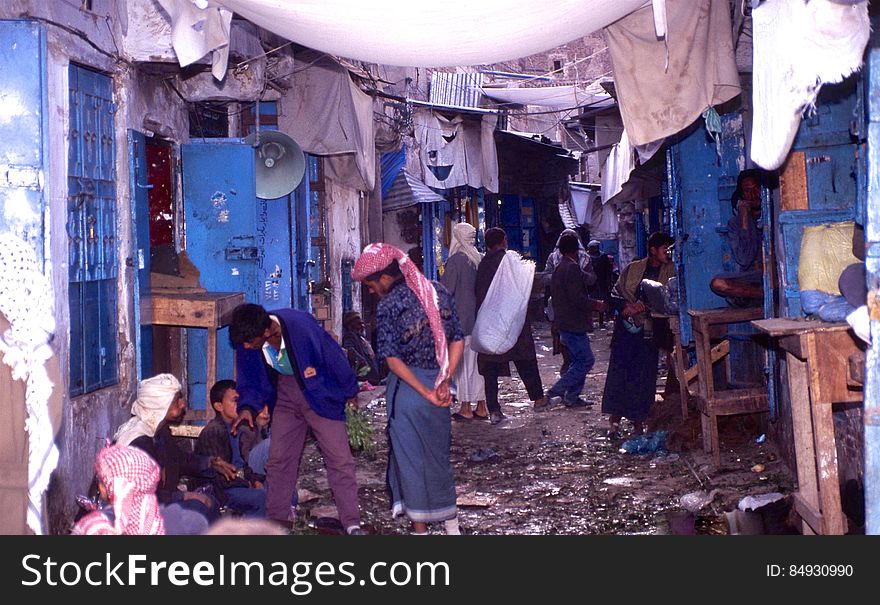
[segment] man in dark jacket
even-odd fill
[[[260,305],[246,304],[234,309],[230,329],[230,342],[236,349],[236,375],[239,394],[239,416],[231,426],[234,433],[242,421],[253,427],[253,417],[268,403],[272,420],[272,437],[267,465],[267,517],[283,524],[288,522],[291,500],[308,431],[314,434],[324,458],[328,479],[342,524],[348,534],[361,534],[355,465],[350,449],[345,424],[345,402],[357,403],[358,383],[345,354],[336,342],[310,314],[291,309],[280,309],[269,313]]]
[[[217,472],[213,478],[213,483],[217,496],[226,507],[245,516],[265,517],[266,492],[262,487],[262,478],[256,475],[247,464],[247,457],[257,437],[256,432],[248,427],[239,427],[235,434],[230,433],[232,424],[237,418],[239,397],[234,380],[221,380],[214,384],[210,391],[210,400],[215,413],[214,417],[201,432],[195,446],[195,454],[218,457],[234,466],[236,470],[236,476],[230,479]]]
[[[562,342],[569,350],[571,362],[569,368],[547,392],[546,396],[549,404],[555,403],[560,398],[567,407],[583,407],[591,405],[580,397],[588,373],[595,361],[587,332],[590,325],[590,317],[593,307],[588,292],[589,287],[596,283],[596,275],[588,263],[586,272],[582,271],[578,261],[579,242],[576,237],[567,235],[561,238],[559,246],[562,258],[551,278],[551,295],[554,302],[554,321]]]
[[[600,248],[601,243],[597,240],[592,240],[588,243],[587,252],[594,272],[596,276],[596,282],[590,287],[591,298],[604,302],[604,309],[599,312],[599,320],[600,328],[604,329],[605,320],[610,308],[611,302],[611,289],[615,280],[614,276],[613,261],[610,255],[601,251]]]
[[[498,376],[510,376],[509,362],[513,361],[532,401],[536,410],[547,409],[547,404],[539,372],[530,321],[527,314],[518,339],[511,349],[501,355],[478,354],[478,370],[485,380],[486,399],[491,423],[497,425],[505,420],[498,398]],[[488,292],[490,285],[507,250],[507,240],[505,231],[497,226],[486,230],[485,239],[487,252],[478,266],[475,290],[478,312]],[[535,284],[540,287],[540,280]]]

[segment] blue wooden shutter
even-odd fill
[[[116,223],[115,143],[113,121],[112,82],[108,76],[71,64],[69,71],[70,117],[70,134],[68,176],[69,293],[71,331],[70,374],[70,390],[72,397],[114,384],[118,381],[117,324],[117,298],[116,285],[118,269]]]

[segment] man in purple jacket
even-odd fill
[[[319,444],[341,523],[349,534],[362,534],[355,474],[356,466],[350,450],[345,424],[345,402],[356,403],[358,388],[357,380],[342,349],[311,315],[291,309],[282,309],[269,312],[259,305],[245,304],[234,309],[230,329],[230,341],[236,349],[236,375],[239,394],[239,415],[232,427],[233,432],[241,421],[253,426],[253,417],[268,403],[272,417],[272,438],[266,470],[268,491],[266,505],[267,517],[286,525],[307,431],[311,430]]]

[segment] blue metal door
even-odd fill
[[[147,167],[146,142],[144,134],[129,129],[129,145],[132,218],[135,225],[135,251],[134,256],[136,283],[134,301],[135,325],[139,327],[135,332],[137,375],[139,380],[153,375],[152,366],[153,345],[152,338],[152,326],[140,324],[140,298],[148,293],[150,288],[150,243],[149,228],[150,224],[148,191],[152,186],[147,183]]]
[[[500,215],[500,226],[506,231],[509,249],[522,253],[522,257],[534,260],[538,260],[538,245],[536,227],[536,206],[533,199],[525,198],[515,195],[504,195],[501,200]]]
[[[691,335],[689,309],[706,309],[726,306],[726,301],[712,292],[708,285],[715,274],[734,269],[726,234],[728,220],[732,215],[730,200],[735,189],[740,167],[744,165],[744,144],[741,114],[735,113],[722,116],[722,128],[720,157],[715,142],[707,133],[701,119],[692,131],[670,148],[669,187],[675,222],[673,235],[677,242],[674,260],[681,285],[680,292],[687,298],[681,301],[681,318],[682,342],[689,342]]]
[[[258,303],[269,309],[293,307],[293,288],[291,232],[289,226],[291,222],[291,195],[281,198],[269,200],[263,199],[256,199],[257,217],[257,245],[260,252],[258,267],[261,286]]]
[[[880,41],[876,35],[872,37],[867,56],[867,66],[864,71],[867,75],[867,123],[865,127],[867,136],[866,151],[865,199],[866,207],[866,259],[869,288],[875,295],[880,281]],[[880,347],[872,347],[867,352],[865,396],[863,416],[865,425],[864,437],[865,443],[865,478],[866,534],[880,535]],[[877,298],[870,297],[869,307],[872,316],[871,335],[875,343],[880,336],[880,324],[877,320]],[[879,31],[874,20],[874,32]]]
[[[292,306],[298,310],[311,311],[311,300],[309,289],[309,284],[313,279],[316,264],[313,258],[311,240],[311,213],[309,178],[304,178],[302,182],[290,196],[292,205],[289,214],[290,221],[288,232],[292,234],[291,251],[291,265],[296,270],[292,285]],[[313,156],[307,156],[309,165],[312,164]]]
[[[186,249],[191,260],[200,272],[201,286],[209,291],[226,292],[243,292],[247,302],[255,303],[261,300],[263,285],[260,274],[260,253],[257,228],[258,203],[255,193],[254,153],[251,147],[240,142],[219,141],[207,143],[196,143],[181,146],[184,202],[186,230]],[[207,335],[204,330],[190,329],[188,333],[188,398],[193,409],[204,409],[206,394],[207,367],[204,352],[207,348]],[[233,378],[233,351],[228,345],[228,329],[222,329],[218,336],[217,359],[217,378]]]
[[[3,101],[3,116],[0,120],[0,163],[6,165],[0,175],[0,231],[13,233],[29,243],[34,249],[41,264],[44,257],[43,213],[45,202],[43,185],[45,181],[44,172],[47,163],[46,54],[46,36],[44,27],[35,21],[0,21],[0,97]]]

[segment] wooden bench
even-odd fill
[[[667,316],[663,315],[658,317],[667,318],[673,337],[673,360],[676,379],[679,385],[683,420],[687,419],[689,415],[688,405],[691,397],[695,397],[697,393],[691,390],[691,383],[695,382],[698,376],[700,366],[698,362],[688,368],[686,360],[686,348],[681,341],[680,321],[677,315]],[[725,340],[711,348],[710,357],[713,364],[729,354],[730,347],[729,341]]]

